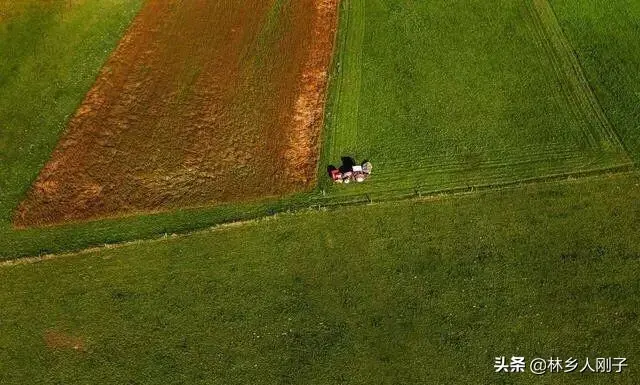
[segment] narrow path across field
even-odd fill
[[[328,135],[325,145],[324,153],[335,154],[346,148],[356,148],[358,137],[358,118],[362,76],[362,52],[364,43],[365,23],[366,19],[364,15],[364,2],[360,0],[343,0],[341,4],[340,23],[342,31],[338,47],[349,47],[349,50],[338,49],[334,60],[339,64],[336,70],[338,74],[346,73],[350,76],[335,76],[331,79],[334,83],[335,98],[332,102],[334,109],[332,113],[336,116],[330,116],[326,124]],[[340,129],[339,135],[333,132]],[[340,127],[336,126],[339,122]]]

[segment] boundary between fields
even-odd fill
[[[345,202],[329,202],[325,204],[311,205],[293,210],[277,212],[271,215],[245,220],[222,223],[211,226],[179,233],[165,233],[154,237],[118,242],[58,253],[53,253],[36,256],[26,256],[0,261],[0,268],[31,264],[42,262],[91,254],[114,249],[119,249],[137,245],[158,243],[178,239],[184,239],[194,235],[212,233],[234,228],[243,227],[277,219],[282,216],[291,215],[300,215],[305,213],[325,211],[352,207],[390,204],[394,202],[429,202],[443,199],[475,195],[482,193],[496,193],[528,186],[581,181],[609,176],[632,175],[636,173],[633,167],[623,166],[617,169],[608,169],[596,170],[580,173],[561,174],[552,176],[494,184],[471,186],[422,193],[418,191],[410,192],[404,195],[397,194],[383,199],[371,199],[368,194],[351,197],[356,198]]]
[[[365,17],[354,18],[353,13],[364,13],[364,0],[340,0],[338,11],[338,30],[334,44],[334,48],[326,97],[324,116],[323,142],[318,169],[320,175],[326,171],[321,168],[329,162],[329,156],[336,152],[335,149],[347,147],[351,151],[356,151],[358,119],[362,78],[361,74],[363,42],[365,31]],[[350,128],[348,136],[336,135],[334,128],[339,120]],[[351,73],[356,76],[344,76]]]
[[[400,189],[391,189],[370,193],[362,192],[328,198],[320,197],[313,197],[305,204],[292,204],[272,213],[263,214],[247,219],[223,221],[218,224],[211,224],[180,231],[173,234],[165,233],[157,233],[131,240],[124,240],[73,249],[66,251],[45,254],[38,256],[14,256],[0,262],[0,266],[6,266],[43,261],[67,256],[71,256],[143,243],[154,242],[206,232],[215,231],[230,227],[242,226],[270,219],[282,215],[299,213],[307,211],[317,211],[361,205],[380,204],[397,201],[412,200],[422,200],[429,201],[443,197],[469,194],[487,191],[496,191],[534,184],[601,176],[628,172],[634,169],[633,162],[591,170],[565,172],[494,183],[479,184],[433,190],[423,189],[417,186]],[[539,0],[547,4],[547,0]],[[337,43],[333,49],[339,48]]]
[[[164,234],[154,237],[140,239],[113,243],[90,247],[73,251],[45,254],[38,256],[29,256],[0,261],[0,267],[6,267],[29,264],[64,258],[90,254],[108,250],[124,248],[135,245],[156,243],[174,239],[186,238],[193,235],[211,233],[231,228],[241,227],[274,219],[285,213],[282,213],[248,220],[224,223],[208,227],[181,233]]]

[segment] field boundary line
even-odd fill
[[[118,249],[136,245],[156,243],[176,239],[186,238],[193,235],[211,233],[237,227],[242,227],[257,223],[276,219],[278,217],[287,214],[287,212],[280,212],[272,215],[264,216],[251,219],[223,223],[198,229],[180,233],[166,233],[153,237],[139,239],[105,244],[67,252],[57,253],[50,253],[37,256],[31,256],[21,257],[0,261],[0,267],[8,267],[20,265],[31,264],[46,261],[89,254],[106,250]],[[302,210],[292,212],[302,212]]]
[[[400,196],[399,191],[395,191],[396,194],[383,199],[371,198],[370,194],[366,193],[343,197],[349,201],[320,202],[295,209],[277,212],[273,214],[240,221],[232,221],[179,233],[166,233],[152,237],[113,243],[109,243],[66,252],[45,254],[38,256],[26,256],[0,261],[0,268],[11,267],[80,256],[110,250],[116,250],[136,245],[160,243],[178,239],[185,239],[192,236],[217,232],[240,227],[244,227],[278,219],[284,216],[300,215],[312,212],[319,212],[361,206],[374,206],[406,201],[421,202],[430,202],[442,199],[476,195],[482,193],[488,193],[512,190],[526,186],[570,183],[609,176],[632,175],[636,172],[632,165],[628,165],[579,173],[561,174],[493,184],[444,189],[422,193],[417,189],[411,193],[403,189],[404,194]]]
[[[337,26],[338,30],[335,36],[334,48],[327,87],[324,116],[323,115],[324,126],[322,131],[319,161],[317,166],[319,175],[325,174],[325,166],[339,161],[333,158],[345,148],[343,130],[337,129],[338,125],[353,129],[347,140],[354,143],[346,146],[352,146],[355,152],[357,141],[357,113],[352,112],[359,109],[361,83],[362,49],[365,25],[364,17],[360,17],[355,33],[352,24],[357,21],[359,13],[353,11],[354,7],[353,2],[356,1],[360,7],[360,13],[364,12],[364,0],[339,0]],[[320,178],[317,186],[324,191],[328,185]],[[357,79],[350,79],[344,75],[358,71]],[[350,46],[358,46],[359,50],[349,50]],[[356,105],[345,104],[344,99]],[[345,85],[350,82],[354,83],[349,88]],[[344,119],[349,124],[341,124]]]

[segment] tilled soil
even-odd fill
[[[149,0],[106,64],[94,85],[70,122],[57,147],[14,216],[14,224],[19,227],[44,225],[176,208],[249,200],[303,191],[315,185],[326,86],[336,30],[338,0],[189,0]]]

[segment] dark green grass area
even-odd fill
[[[430,191],[449,188],[499,183],[536,177],[614,167],[630,163],[628,158],[596,101],[546,1],[525,0],[496,2],[474,0],[439,2],[372,0],[347,0],[342,3],[341,30],[329,109],[323,166],[339,163],[341,155],[355,155],[358,161],[369,158],[374,164],[375,178],[365,186],[329,189],[333,194],[376,193],[396,189]]]
[[[640,20],[640,2],[632,1],[587,0],[551,0],[561,25],[570,40],[590,82],[605,111],[614,125],[628,150],[636,162],[640,161],[640,41],[638,37]]]
[[[639,374],[640,244],[640,176],[636,173],[444,198],[428,202],[409,201],[333,211],[298,213],[239,227],[201,233],[182,238],[99,251],[36,264],[1,267],[0,383],[212,384],[635,384]],[[552,374],[541,378],[528,374],[493,374],[494,356],[538,357],[627,357],[629,366],[623,374]]]

